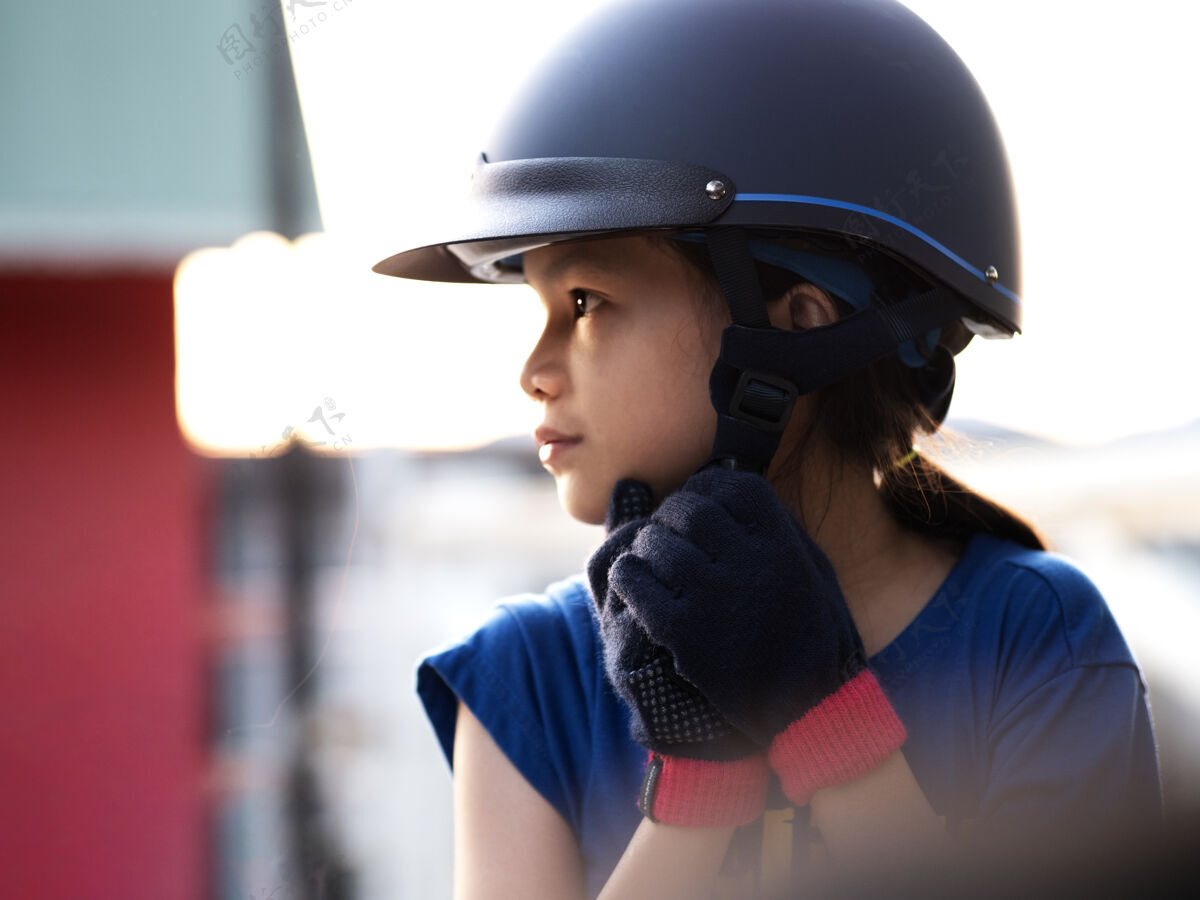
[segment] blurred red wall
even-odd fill
[[[172,272],[71,275],[0,272],[0,496],[4,506],[0,548],[0,850],[4,896],[51,898],[190,898],[208,895],[207,814],[202,785],[207,763],[206,687],[202,621],[208,551],[203,461],[187,451],[175,419]]]

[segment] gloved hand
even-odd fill
[[[630,711],[632,738],[652,752],[638,806],[651,819],[684,825],[740,825],[756,819],[764,806],[768,768],[759,748],[735,730],[701,693],[677,673],[671,653],[651,640],[623,599],[609,590],[608,577],[614,562],[629,550],[639,531],[649,522],[653,502],[647,485],[626,479],[615,486],[606,519],[607,539],[588,562],[588,574],[600,629],[607,677]]]
[[[608,678],[630,709],[632,737],[649,750],[701,759],[715,760],[743,758],[761,749],[735,730],[695,687],[679,676],[669,651],[651,640],[624,600],[609,589],[608,577],[615,560],[629,551],[638,533],[650,520],[652,501],[648,487],[638,481],[624,480],[616,485],[605,522],[610,535],[591,558],[587,568],[597,611]]]
[[[753,746],[769,749],[769,758],[790,800],[803,806],[818,788],[857,778],[881,762],[903,743],[905,731],[865,663],[865,653],[829,561],[760,475],[714,467],[698,472],[664,502],[636,532],[625,551],[615,555],[608,570],[606,605],[624,607],[629,619],[643,630],[648,641],[668,653],[680,677],[694,688]],[[627,657],[609,663],[628,672],[631,660]]]

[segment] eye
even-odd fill
[[[604,302],[603,298],[591,291],[581,289],[577,289],[572,291],[575,318],[578,319],[589,315],[595,310],[597,306]]]

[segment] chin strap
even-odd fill
[[[797,398],[829,385],[894,353],[900,346],[962,317],[967,308],[962,300],[941,286],[892,305],[862,309],[832,324],[798,332],[771,328],[747,237],[741,229],[710,230],[707,242],[717,275],[734,321],[722,334],[721,352],[710,377],[710,397],[719,417],[711,462],[732,468],[764,473],[775,453]],[[954,385],[954,359],[948,350],[938,345],[917,377],[923,401],[931,416],[940,423],[948,408]]]

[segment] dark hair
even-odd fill
[[[931,537],[961,543],[978,533],[987,533],[1033,549],[1046,549],[1046,544],[1033,527],[1011,511],[960,483],[927,457],[912,451],[914,438],[918,433],[933,434],[940,428],[920,399],[916,371],[892,355],[815,393],[811,423],[790,459],[783,461],[783,473],[799,470],[809,440],[821,433],[847,461],[865,466],[877,474],[878,486],[893,516],[904,526]],[[898,263],[837,237],[821,240],[824,251],[851,254],[868,272],[883,303],[912,289],[918,277]],[[705,245],[660,238],[694,268],[717,297],[721,294]],[[803,279],[791,272],[761,263],[757,266],[759,279],[768,302],[778,298]],[[848,305],[835,298],[841,316],[853,312]]]

